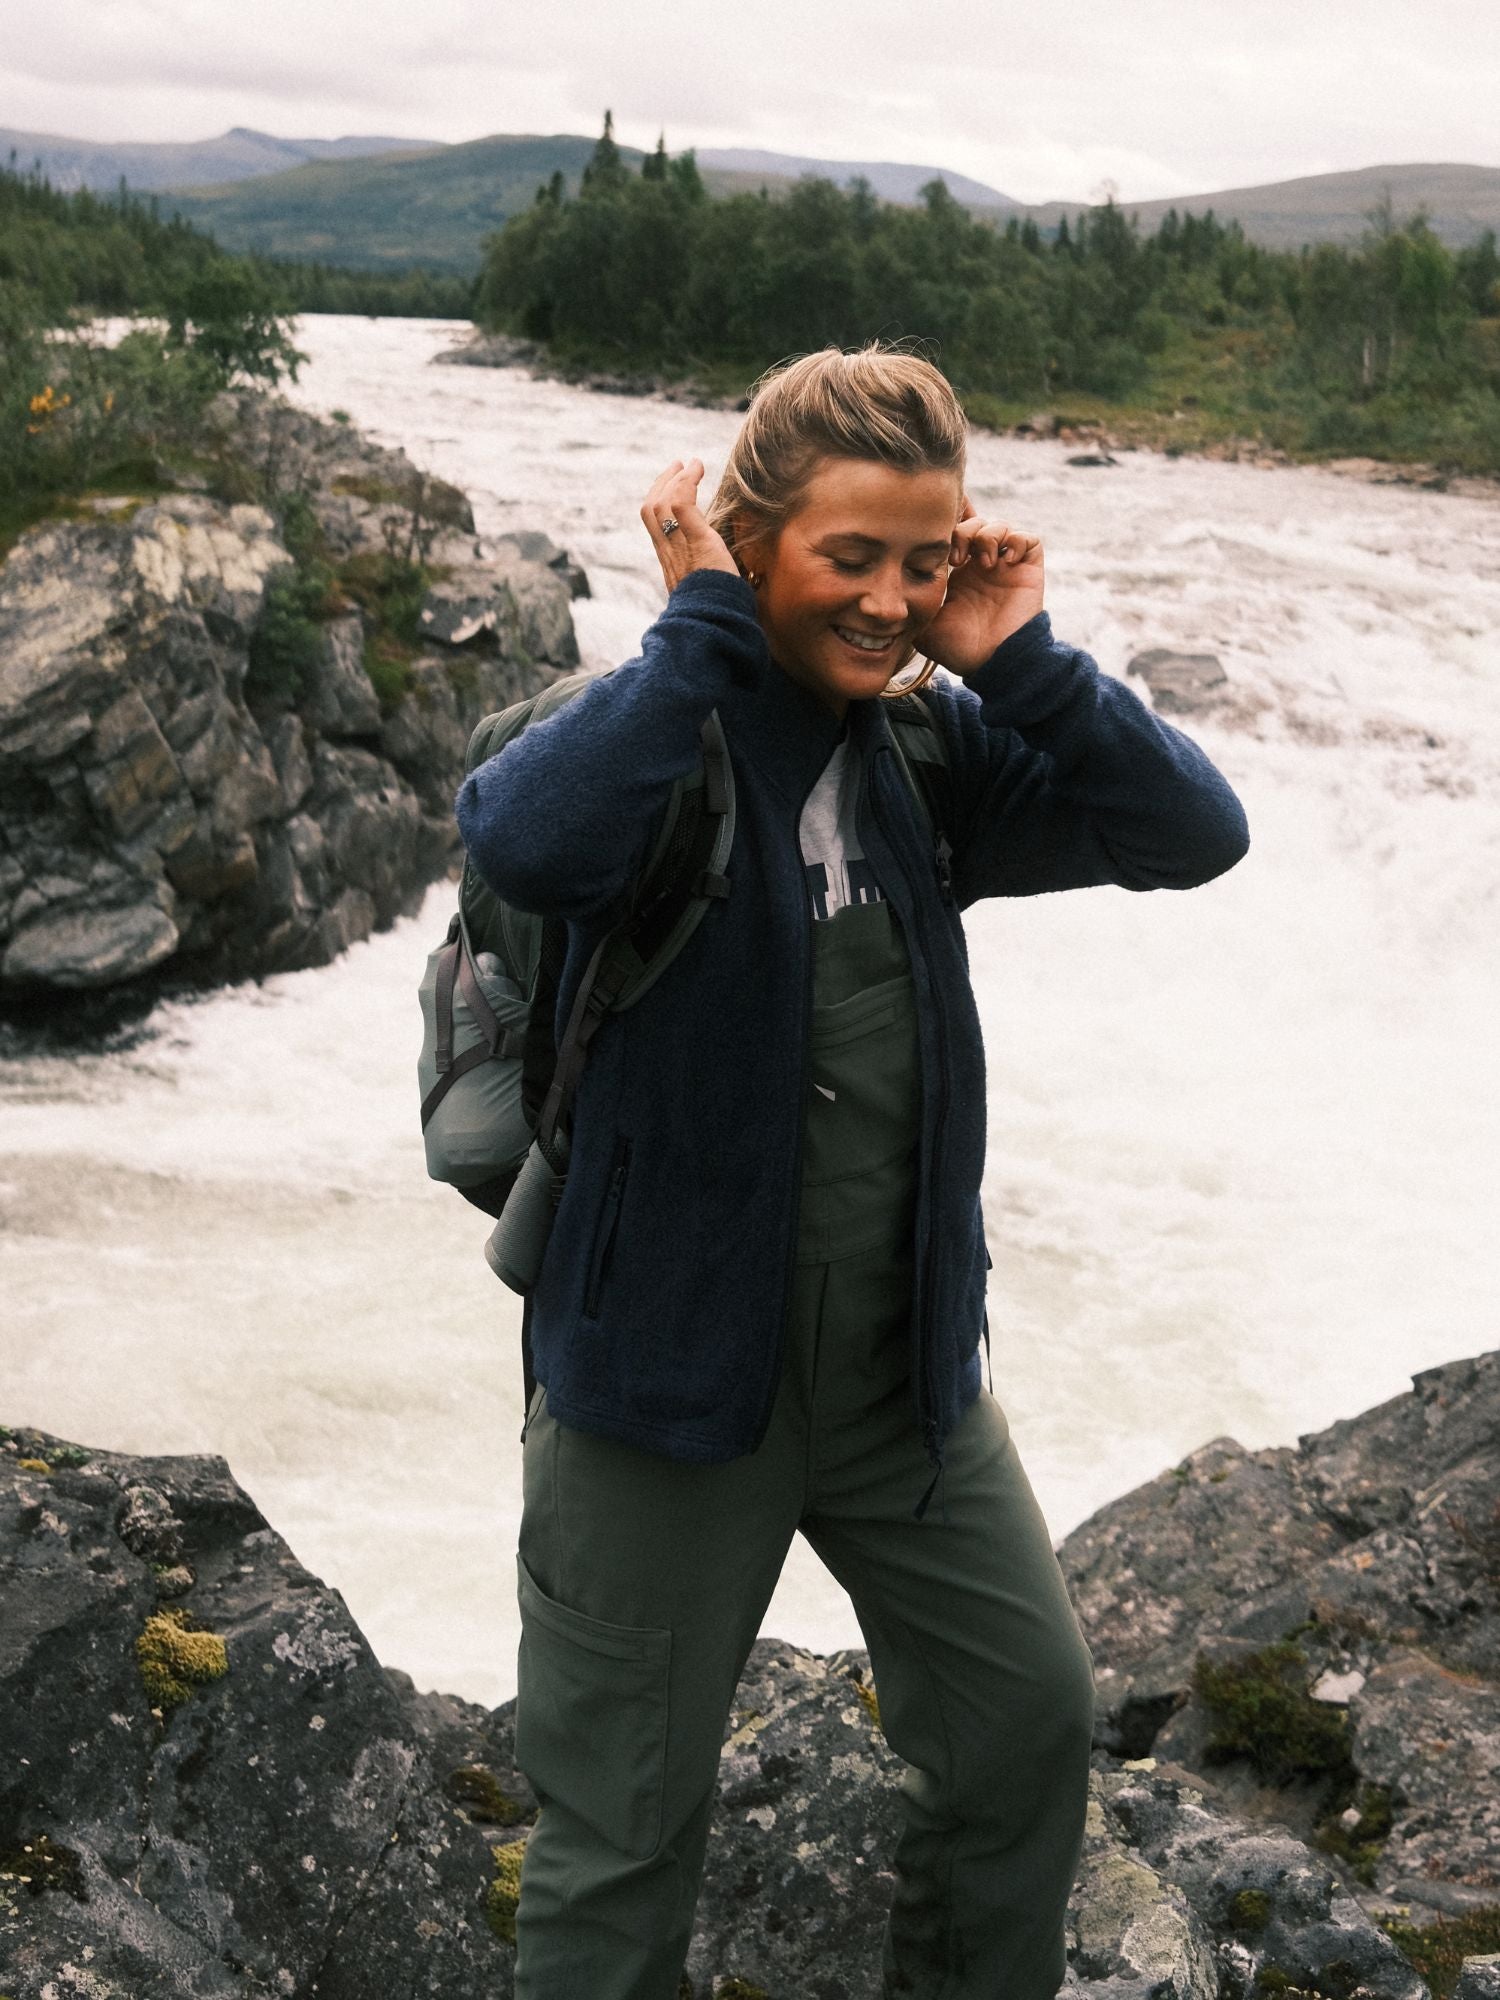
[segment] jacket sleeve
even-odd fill
[[[732,685],[757,687],[770,661],[749,584],[728,572],[693,571],[676,584],[662,613],[642,637],[642,654],[598,679],[551,715],[527,727],[466,777],[455,802],[458,827],[477,871],[498,896],[524,910],[584,922],[610,909],[643,867],[674,781],[694,771],[701,751],[700,726]]]
[[[1088,653],[1057,641],[1044,610],[1008,637],[966,682],[938,689],[952,756],[957,814],[953,864],[955,894],[964,907],[983,896],[1028,894],[1109,883],[1135,890],[1196,887],[1232,867],[1249,849],[1248,822],[1239,798],[1208,757],[1189,737],[1161,719],[1124,682],[1102,673]]]

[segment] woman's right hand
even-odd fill
[[[703,461],[694,458],[686,463],[676,459],[653,483],[640,510],[641,518],[651,536],[669,593],[690,571],[701,569],[719,569],[738,576],[740,569],[724,540],[707,522],[697,503],[697,488],[704,475]],[[670,517],[679,525],[670,535],[663,532],[662,523]]]

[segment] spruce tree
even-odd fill
[[[582,174],[580,191],[589,195],[614,191],[623,185],[626,175],[618,146],[613,135],[612,111],[606,108],[603,131]]]

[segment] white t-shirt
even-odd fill
[[[824,921],[849,904],[886,900],[859,846],[854,819],[862,762],[852,747],[846,728],[806,801],[799,824],[799,839],[814,919]]]

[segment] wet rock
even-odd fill
[[[0,1881],[0,1975],[17,2000],[74,1992],[99,2000],[162,2000],[182,1994],[396,1993],[488,1996],[510,1992],[506,1949],[484,1921],[493,1834],[447,1796],[396,1687],[377,1663],[339,1596],[305,1570],[216,1458],[130,1458],[27,1432],[0,1456],[0,1590],[8,1610],[0,1640],[0,1700],[7,1717],[7,1756],[0,1765],[0,1843],[11,1871],[27,1848],[67,1856],[46,1893],[14,1893],[22,1878]],[[175,1696],[154,1695],[138,1643],[146,1634],[187,1663]],[[76,1456],[87,1458],[88,1489],[24,1466]],[[194,1652],[221,1662],[217,1672],[193,1669]],[[68,1986],[68,1967],[87,1968],[88,1982]],[[173,1570],[159,1552],[177,1548],[184,1561]]]
[[[1058,1551],[1096,1663],[1096,1742],[1118,1755],[1158,1754],[1193,1774],[1217,1804],[1323,1841],[1347,1891],[1395,1893],[1397,1883],[1448,1881],[1500,1903],[1500,1351],[1418,1373],[1412,1391],[1288,1446],[1248,1453],[1232,1439],[1218,1438],[1080,1524]],[[1202,1666],[1235,1662],[1264,1675],[1264,1721],[1226,1750],[1226,1720],[1197,1679]],[[1360,1829],[1338,1849],[1337,1818]]]
[[[1200,715],[1239,726],[1248,726],[1274,705],[1270,696],[1260,689],[1231,681],[1215,654],[1185,653],[1166,648],[1152,648],[1135,654],[1127,663],[1126,674],[1141,677],[1149,688],[1154,708],[1166,715]]]
[[[459,854],[452,805],[474,723],[578,664],[570,601],[588,588],[581,572],[548,539],[520,534],[480,543],[465,496],[351,430],[246,391],[218,398],[210,420],[281,490],[301,493],[335,557],[427,558],[436,577],[423,622],[432,640],[379,696],[365,664],[371,614],[353,608],[327,618],[294,676],[257,680],[250,671],[272,579],[293,561],[267,508],[186,492],[31,529],[0,564],[0,989],[19,994],[200,984],[317,964],[411,908]]]
[[[171,917],[152,901],[144,900],[124,908],[84,908],[81,902],[49,908],[14,931],[0,960],[0,979],[16,984],[44,984],[64,988],[93,988],[119,984],[159,966],[175,951],[181,934]]]
[[[364,627],[358,612],[331,621],[325,628],[323,646],[299,706],[306,721],[315,730],[330,738],[357,738],[378,735],[381,722],[380,704],[363,661]]]
[[[25,1430],[0,1435],[0,1704],[16,1754],[0,1762],[0,1985],[19,2000],[126,2000],[310,1992],[345,2000],[395,1994],[502,2000],[513,1991],[515,1883],[539,1803],[514,1760],[514,1702],[488,1711],[378,1666],[338,1594],[305,1570],[218,1458],[132,1458]],[[1254,1662],[1264,1638],[1235,1632],[1340,1555],[1401,1563],[1408,1541],[1428,1550],[1420,1646],[1380,1625],[1398,1600],[1375,1594],[1363,1623],[1306,1605],[1304,1696],[1321,1715],[1348,1710],[1351,1769],[1390,1798],[1390,1827],[1370,1882],[1311,1819],[1299,1837],[1290,1786],[1241,1781],[1249,1759],[1208,1754],[1216,1717],[1185,1702],[1154,1728],[1175,1759],[1095,1752],[1083,1853],[1067,1912],[1068,1990],[1115,2000],[1255,2000],[1293,1988],[1333,2000],[1425,2000],[1427,1988],[1377,1918],[1393,1907],[1414,1924],[1496,1911],[1494,1676],[1444,1664],[1439,1647],[1483,1660],[1496,1617],[1491,1543],[1452,1526],[1496,1490],[1500,1351],[1421,1373],[1410,1393],[1287,1447],[1253,1454],[1222,1438],[1093,1516],[1059,1551],[1100,1673],[1102,1727],[1135,1681],[1165,1692],[1174,1661]],[[883,1738],[867,1654],[854,1648],[823,1657],[764,1637],[752,1647],[730,1713],[684,1992],[705,2000],[739,1982],[768,1993],[860,2000],[877,1991],[905,1767]],[[305,818],[285,844],[299,871],[320,865],[320,823]],[[1468,1958],[1457,1993],[1492,2000],[1500,1960]]]
[[[1500,2000],[1500,1953],[1473,1956],[1465,1959],[1459,1978],[1454,1987],[1452,2000]]]
[[[573,561],[565,550],[552,543],[549,537],[538,531],[518,530],[496,537],[496,544],[512,544],[523,560],[529,563],[543,564],[557,572],[566,583],[572,598],[587,597],[591,594],[587,576],[582,567]]]

